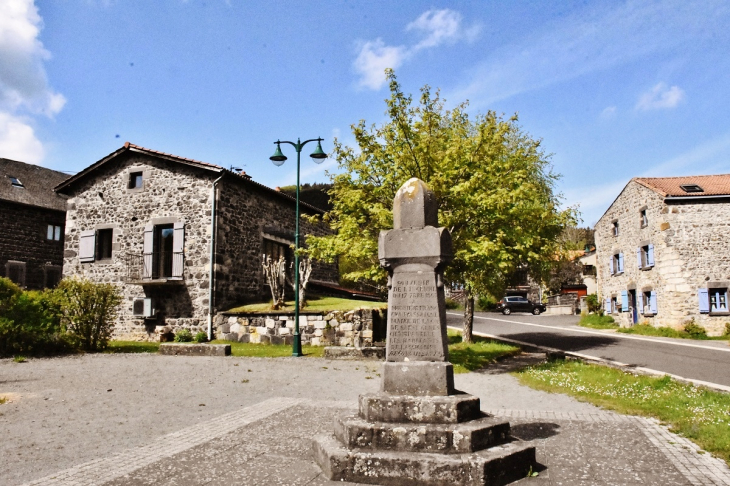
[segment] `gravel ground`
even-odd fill
[[[356,401],[359,394],[378,390],[381,362],[332,360],[316,358],[297,358],[185,357],[150,354],[104,354],[33,360],[23,363],[0,359],[0,395],[10,396],[10,401],[0,406],[0,476],[3,484],[16,485],[94,459],[147,443],[161,436],[274,397],[299,397],[321,400]],[[483,409],[533,410],[590,413],[598,409],[562,395],[548,394],[520,386],[513,377],[505,373],[509,367],[501,366],[487,372],[456,375],[457,388],[480,397]]]

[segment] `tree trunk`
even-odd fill
[[[468,343],[472,343],[473,322],[474,316],[474,296],[470,291],[465,291],[464,310],[464,320],[462,336],[462,342]]]

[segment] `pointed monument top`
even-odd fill
[[[394,201],[393,211],[394,229],[409,228],[422,228],[426,226],[438,227],[437,205],[435,196],[426,183],[417,178],[412,178],[403,184],[396,194]]]

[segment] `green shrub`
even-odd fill
[[[95,283],[87,280],[73,278],[62,280],[54,292],[57,304],[60,310],[63,322],[74,340],[76,345],[82,349],[88,351],[102,350],[106,348],[113,332],[119,306],[122,300],[119,290],[112,284]]]
[[[488,311],[496,309],[497,300],[490,295],[480,295],[477,300],[476,304],[479,310],[484,311]]]
[[[190,342],[193,340],[193,336],[190,330],[188,329],[182,329],[175,333],[174,341],[177,342]]]
[[[724,334],[726,336],[730,336],[730,323],[726,323],[725,325],[725,329]]]
[[[22,293],[22,290],[13,282],[9,278],[0,277],[0,316],[3,316],[7,311],[13,307],[14,303]]]
[[[208,341],[207,333],[202,331],[197,333],[196,333],[193,339],[196,343],[204,343]]]
[[[695,323],[694,319],[693,319],[684,324],[683,330],[693,338],[701,338],[706,337],[706,330],[701,326]]]
[[[70,350],[72,346],[60,318],[60,312],[53,291],[22,291],[7,279],[0,278],[0,327],[0,356],[51,354]]]
[[[453,310],[454,309],[458,309],[460,304],[459,303],[459,302],[455,300],[450,298],[446,298],[445,301],[445,308]]]
[[[597,294],[593,293],[586,296],[586,303],[589,313],[595,313],[599,311],[601,307],[600,301],[598,299]]]

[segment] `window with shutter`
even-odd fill
[[[708,288],[709,300],[709,311],[712,315],[712,313],[728,313],[728,293],[727,288]]]
[[[699,309],[700,313],[709,313],[710,311],[709,298],[709,294],[708,289],[704,288],[698,288]]]
[[[610,297],[606,297],[605,299],[604,306],[604,312],[606,313],[610,313],[612,312],[611,305],[611,299]]]
[[[89,262],[93,262],[95,258],[95,244],[96,234],[95,230],[88,230],[84,231],[81,231],[80,235],[79,246],[79,261],[83,263]]]
[[[624,271],[624,257],[623,253],[619,253],[618,256],[618,272],[621,273]]]
[[[19,286],[24,287],[26,280],[26,264],[25,262],[9,260],[6,264],[6,275],[8,279],[9,279]]]
[[[647,264],[650,268],[654,266],[654,248],[653,244],[649,244],[647,247]]]
[[[621,311],[624,312],[628,312],[629,310],[629,306],[628,291],[624,290],[622,291],[621,292]]]
[[[144,228],[143,251],[143,273],[142,271],[143,278],[152,278],[153,262],[153,258],[154,240],[153,236],[154,232],[154,225],[146,225]]]
[[[651,291],[650,294],[650,312],[655,315],[656,315],[658,310],[657,301],[657,295],[656,291]]]
[[[172,278],[179,279],[183,277],[184,261],[184,223],[180,222],[174,223],[173,247]]]

